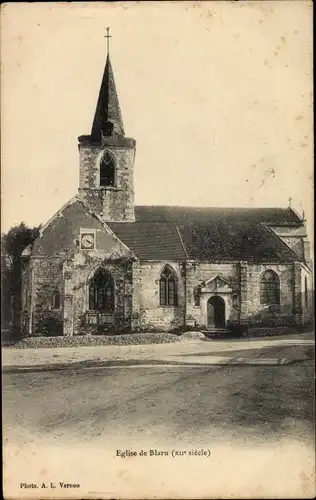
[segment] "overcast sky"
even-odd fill
[[[126,133],[137,140],[135,171],[136,203],[205,206],[287,206],[289,196],[298,212],[304,208],[311,228],[313,177],[312,97],[312,11],[311,2],[295,1],[173,3],[169,2],[109,4],[86,3],[68,4],[6,4],[2,11],[2,232],[23,220],[31,226],[44,222],[77,191],[79,170],[77,137],[90,131],[106,55],[105,27],[110,26],[112,34],[110,52]]]

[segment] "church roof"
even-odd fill
[[[148,206],[135,206],[136,215],[136,219],[140,221],[165,221],[182,222],[189,220],[210,221],[210,219],[215,220],[226,220],[230,219],[234,220],[241,219],[245,221],[259,222],[271,225],[295,225],[302,224],[302,220],[291,207],[283,208],[274,207],[270,208],[262,208],[210,207],[195,207],[189,206],[185,207],[179,206],[158,205]]]
[[[162,221],[158,222],[136,221],[137,222],[112,223],[108,222],[106,223],[118,238],[128,246],[135,254],[139,259],[150,260],[182,260],[186,259],[186,253],[177,229],[175,224]]]
[[[291,262],[300,260],[299,256],[271,230],[269,226],[301,226],[303,223],[299,216],[290,208],[208,208],[157,206],[135,206],[136,222],[103,222],[98,215],[90,211],[77,195],[64,205],[41,230],[40,237],[35,240],[32,252],[33,256],[63,252],[72,247],[79,227],[109,228],[114,236],[139,260],[168,260],[229,261],[244,260],[254,262]],[[101,247],[107,243],[100,240]]]
[[[123,136],[125,135],[122,117],[117,93],[115,84],[114,75],[109,55],[108,54],[102,80],[92,127],[91,136],[97,138],[101,136],[101,132],[105,127],[107,122],[111,122],[113,125],[113,131],[115,135]]]
[[[162,206],[135,206],[136,219],[135,223],[107,223],[120,240],[124,242],[140,259],[149,260],[179,260],[187,258],[192,260],[217,261],[247,260],[258,262],[291,262],[299,259],[298,255],[293,251],[270,229],[268,225],[301,225],[302,221],[291,208],[205,208]]]

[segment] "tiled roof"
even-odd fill
[[[141,260],[181,260],[188,259],[205,261],[238,260],[247,260],[255,262],[291,262],[300,258],[270,229],[268,225],[301,225],[303,221],[290,209],[243,209],[148,206],[135,206],[136,222],[128,222],[106,223],[119,240],[123,243]],[[62,252],[72,247],[80,227],[94,227],[100,229],[105,228],[101,219],[90,211],[80,199],[76,196],[61,208],[41,230],[42,237],[36,239],[32,251],[32,255],[43,255]]]
[[[148,222],[121,223],[106,223],[120,240],[126,244],[135,253],[138,258],[146,260],[182,260],[186,258],[185,252],[175,224],[164,222]]]
[[[208,208],[157,206],[135,206],[136,222],[132,223],[107,223],[113,232],[141,259],[150,260],[180,260],[186,258],[200,260],[249,260],[259,262],[267,261],[274,262],[285,262],[297,260],[298,256],[279,238],[269,229],[266,225],[299,225],[303,223],[292,209],[272,208],[243,208],[239,209],[231,208]]]
[[[191,207],[169,206],[161,206],[158,205],[154,206],[135,206],[136,220],[143,221],[163,221],[182,222],[195,220],[200,222],[228,220],[241,220],[255,222],[265,223],[273,225],[295,225],[303,223],[298,216],[290,207],[286,208],[232,208],[210,207]]]

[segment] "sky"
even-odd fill
[[[2,6],[1,55],[2,62],[1,93],[2,208],[1,232],[24,220],[30,227],[45,222],[77,192],[79,176],[78,136],[90,133],[95,108],[106,56],[106,26],[111,28],[110,52],[124,123],[126,135],[136,139],[135,184],[136,204],[244,207],[288,206],[290,197],[292,206],[301,214],[304,209],[310,233],[313,220],[312,7],[311,1],[216,2],[72,3],[9,3]]]

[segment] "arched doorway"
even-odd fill
[[[218,328],[225,328],[226,323],[225,318],[225,303],[224,299],[220,296],[211,296],[207,303],[207,319],[209,327]]]

